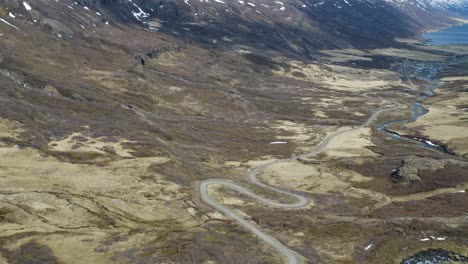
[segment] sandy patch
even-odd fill
[[[223,214],[222,213],[217,211],[212,211],[214,212],[208,212],[207,214],[208,218],[205,220],[212,219],[227,220],[231,220],[231,219],[227,217]],[[211,197],[211,194],[210,195]]]
[[[214,197],[221,203],[225,205],[245,205],[245,201],[242,199],[238,197],[224,195],[222,191],[221,192],[222,188],[223,187],[216,185],[217,186],[211,185],[209,186],[208,187],[208,191],[210,195],[210,196]]]
[[[328,118],[328,115],[324,112],[320,110],[316,110],[314,113],[315,116],[323,118]]]
[[[82,263],[103,263],[107,262],[106,255],[98,253],[95,249],[98,245],[96,239],[106,239],[106,233],[94,231],[89,235],[76,236],[76,235],[65,236],[53,235],[47,236],[46,238],[42,238],[37,242],[40,242],[47,245],[56,255],[60,256],[59,259],[65,263],[75,264]],[[83,243],[83,240],[87,241],[86,239],[93,241],[95,243]]]
[[[121,157],[128,158],[133,157],[130,150],[126,149],[121,145],[124,143],[130,143],[131,141],[120,139],[116,142],[109,142],[102,138],[93,138],[83,135],[79,133],[74,133],[60,140],[51,141],[49,144],[50,149],[56,151],[62,151],[67,152],[71,151],[80,152],[95,152],[104,154],[110,151],[115,152],[115,154]]]
[[[149,26],[149,28],[153,30],[157,30],[162,27],[161,21],[157,19],[153,19],[155,20],[151,20],[147,22]]]
[[[332,77],[332,73],[327,68],[317,64],[307,64],[297,61],[292,61],[289,63],[291,67],[291,71],[285,71],[284,69],[278,70],[273,71],[273,73],[279,76],[285,76],[291,78],[302,80],[306,80],[314,82],[318,82],[324,79]],[[299,75],[296,74],[299,73]]]
[[[99,228],[110,225],[109,221],[118,226],[134,227],[141,226],[142,221],[165,221],[169,219],[178,219],[173,223],[193,224],[193,218],[182,206],[181,199],[188,199],[188,194],[178,185],[162,180],[161,176],[147,170],[149,166],[167,161],[157,158],[130,159],[113,162],[106,166],[75,164],[61,162],[52,157],[45,157],[35,150],[0,147],[0,184],[3,188],[3,192],[0,196],[0,208],[8,208],[9,212],[6,216],[10,226],[1,226],[0,236],[35,230],[53,230],[63,228],[77,228],[85,226],[91,228]],[[152,177],[153,181],[143,181],[140,176]]]
[[[173,93],[183,92],[182,91],[184,90],[181,88],[176,86],[172,86],[168,88],[168,92],[169,91]]]
[[[325,164],[316,164],[310,165],[297,162],[289,162],[285,163],[277,164],[267,168],[261,177],[263,181],[276,186],[280,186],[292,190],[314,193],[320,194],[342,192],[347,196],[352,197],[361,197],[365,196],[370,197],[375,197],[376,200],[382,200],[383,195],[375,192],[361,189],[350,188],[353,182],[365,181],[372,180],[353,171],[338,169],[334,167],[330,167]]]
[[[241,166],[242,162],[234,161],[226,161],[224,164],[224,166],[229,167],[234,167],[236,168]]]
[[[366,148],[367,147],[374,146],[370,139],[371,137],[371,128],[361,128],[337,136],[330,142],[325,152],[327,156],[340,158],[343,157],[366,156],[378,156],[377,154]]]
[[[333,71],[333,76],[329,78],[324,78],[322,82],[325,86],[331,89],[341,91],[346,91],[359,92],[379,89],[383,89],[390,85],[401,85],[401,78],[397,73],[387,70],[367,70],[334,65],[326,65]]]
[[[354,49],[345,49],[341,50],[323,50],[319,52],[323,54],[326,56],[327,60],[328,59],[335,62],[344,62],[360,60],[365,61],[372,61],[372,59],[368,57],[364,57],[368,54],[367,53],[363,51]]]
[[[31,189],[38,188],[49,183],[53,183],[66,186],[73,186],[79,189],[110,191],[120,188],[127,188],[120,182],[135,184],[134,178],[144,174],[144,170],[152,164],[167,162],[168,158],[145,158],[122,160],[109,163],[109,167],[104,167],[92,165],[87,165],[73,164],[61,162],[52,157],[45,157],[35,150],[29,149],[7,148],[8,147],[0,148],[0,165],[2,169],[0,172],[2,186],[7,186],[12,188],[24,184],[23,189]]]
[[[340,91],[346,91],[359,92],[385,88],[390,85],[401,85],[401,79],[398,73],[387,70],[368,70],[342,66],[340,66],[333,64],[305,64],[301,62],[294,61],[290,63],[292,69],[289,71],[281,70],[273,72],[277,75],[302,80],[314,82],[322,85],[330,89]],[[339,56],[338,51],[333,51],[335,55]],[[355,51],[354,53],[362,55],[362,52]],[[325,51],[325,53],[331,54],[330,51]],[[351,57],[354,59],[358,59],[360,57]]]
[[[401,43],[412,44],[421,44],[421,40],[417,39],[408,38],[410,39],[404,38],[395,38],[396,41]]]
[[[85,79],[93,82],[110,90],[122,92],[125,92],[127,87],[131,86],[130,81],[125,77],[125,73],[121,72],[95,70],[87,68],[82,68],[81,72]]]
[[[252,168],[263,165],[267,163],[274,162],[272,161],[276,161],[279,159],[272,158],[267,156],[265,159],[261,160],[251,160],[246,163],[247,166],[251,168]]]
[[[353,112],[353,115],[361,117],[364,116],[366,116],[366,114],[359,112]]]
[[[468,24],[468,19],[461,18],[457,17],[451,17],[451,19],[452,19],[465,24]]]
[[[437,51],[449,52],[454,53],[460,55],[467,55],[468,53],[468,46],[466,45],[434,45],[430,46],[422,46],[422,47],[430,52]]]
[[[331,89],[343,91],[365,91],[376,88],[382,87],[389,84],[388,82],[380,80],[371,81],[371,80],[366,81],[364,80],[349,79],[344,76],[336,76],[336,79],[332,80],[328,80],[323,83],[331,87]]]
[[[425,129],[425,130],[428,134],[435,135],[436,138],[443,141],[448,141],[450,140],[459,138],[460,139],[467,139],[468,141],[468,127],[464,126],[448,125],[439,125],[434,127],[433,127]]]
[[[289,121],[281,120],[282,121],[277,121],[273,128],[276,129],[282,130],[291,133],[293,133],[293,135],[283,136],[276,136],[276,139],[279,140],[296,141],[300,142],[309,141],[312,137],[312,139],[315,138],[315,133],[309,128],[303,124],[301,124]]]
[[[182,61],[186,61],[186,56],[184,52],[181,52],[171,51],[169,52],[165,52],[161,54],[157,57],[157,60],[149,60],[146,62],[150,65],[160,65],[172,67],[176,67],[181,64]]]
[[[376,49],[369,51],[374,54],[401,58],[406,59],[416,60],[427,61],[444,61],[447,57],[441,55],[437,55],[429,52],[422,52],[411,50],[403,49],[389,48],[385,48],[383,49]]]
[[[343,104],[344,98],[332,98],[334,99],[326,98],[320,98],[321,103],[326,106],[328,106],[330,104]]]
[[[468,76],[458,76],[456,77],[445,77],[440,80],[445,81],[460,81],[460,80],[464,81],[468,80]]]
[[[458,98],[453,100],[447,100],[439,103],[428,108],[429,112],[420,118],[415,122],[407,125],[403,128],[406,132],[406,129],[418,131],[432,140],[439,141],[448,145],[449,149],[454,150],[457,154],[464,155],[468,153],[468,122],[461,119],[468,118],[468,113],[460,110],[456,108],[457,102],[462,103],[466,103],[467,98]],[[447,107],[447,105],[451,106],[453,107]]]
[[[11,138],[16,139],[24,130],[21,129],[21,124],[17,122],[11,121],[7,119],[0,118],[0,138]]]
[[[280,186],[284,186],[285,182],[288,182],[288,186],[295,189],[301,186],[302,184],[313,181],[315,176],[315,178],[320,176],[320,173],[317,167],[308,165],[305,165],[298,162],[288,162],[286,163],[282,163],[271,166],[266,169],[264,175],[261,176],[267,182],[273,185]]]

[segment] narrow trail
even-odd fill
[[[227,207],[219,203],[209,195],[208,188],[213,185],[223,186],[248,196],[269,206],[274,207],[288,209],[298,209],[306,207],[311,203],[310,199],[304,196],[263,183],[257,178],[263,171],[269,167],[277,164],[291,162],[316,155],[324,151],[328,145],[335,137],[364,127],[368,127],[380,114],[395,110],[402,106],[398,103],[391,107],[380,109],[374,113],[360,126],[341,131],[335,132],[329,135],[315,148],[309,152],[298,156],[293,156],[290,158],[282,159],[267,163],[253,168],[247,171],[247,177],[251,182],[259,187],[290,197],[295,198],[297,202],[291,203],[281,203],[261,196],[229,180],[215,179],[211,179],[205,180],[200,183],[200,193],[202,201],[216,210],[235,220],[241,225],[281,253],[289,264],[296,264],[303,263],[303,257],[299,254],[291,250],[269,235],[262,231],[258,227],[247,221]]]

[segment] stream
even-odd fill
[[[386,134],[393,139],[416,144],[432,150],[446,154],[455,155],[455,153],[450,150],[445,146],[437,144],[426,138],[422,138],[406,135],[401,135],[391,130],[390,127],[397,125],[414,122],[419,118],[427,114],[429,111],[423,106],[422,101],[428,98],[436,95],[435,90],[442,82],[438,83],[436,80],[437,73],[449,65],[458,62],[461,58],[455,58],[444,64],[437,64],[433,65],[429,64],[423,64],[411,65],[420,77],[415,78],[428,82],[429,84],[423,93],[421,93],[419,101],[413,101],[411,115],[409,118],[386,122],[377,126],[378,129]],[[468,257],[466,256],[459,255],[453,252],[438,248],[437,249],[431,248],[413,255],[403,260],[400,264],[428,264],[457,263],[468,262]],[[412,84],[408,73],[406,71],[407,65],[403,74],[407,77],[408,81]]]
[[[395,140],[398,140],[419,145],[432,150],[446,154],[455,155],[455,153],[447,148],[447,147],[433,142],[427,138],[423,138],[407,135],[402,135],[390,129],[391,126],[402,124],[415,122],[419,118],[423,116],[429,112],[420,101],[417,101],[412,103],[412,110],[410,118],[389,121],[377,126],[379,130],[385,133],[391,138]],[[430,83],[425,90],[420,96],[420,100],[426,99],[429,97],[435,96],[435,89],[440,85],[435,80],[437,73],[448,65],[456,62],[457,58],[445,64],[438,63],[436,64],[423,64],[415,66],[411,65],[422,77],[418,77],[418,79],[423,80]],[[403,72],[403,76],[407,76],[409,82],[411,82],[409,75]]]

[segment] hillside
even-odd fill
[[[301,194],[307,202],[299,206],[267,207],[247,192],[236,192],[228,185],[207,186],[206,194],[223,204],[310,263],[395,263],[429,248],[441,248],[458,257],[468,256],[465,195],[468,148],[464,134],[466,127],[466,47],[434,47],[422,45],[420,33],[460,23],[468,8],[467,1],[409,0],[98,0],[0,0],[0,192],[0,263],[284,263],[282,254],[204,200],[201,182],[211,179],[241,185],[284,206]],[[396,141],[376,125],[407,118],[426,94],[429,81],[444,76],[439,96],[427,101],[432,112],[417,122],[390,127]],[[258,175],[259,181],[280,187],[280,192],[250,183]],[[260,164],[270,164],[264,173],[251,174]],[[434,143],[434,149],[422,147],[418,142]],[[451,133],[437,130],[442,121]],[[286,189],[297,195],[288,197]]]
[[[184,41],[194,41],[211,47],[245,45],[260,49],[268,49],[305,56],[319,49],[343,48],[347,47],[366,48],[391,44],[395,37],[413,37],[425,29],[444,26],[454,22],[443,15],[450,11],[463,11],[466,4],[456,2],[449,5],[446,1],[430,1],[426,0],[412,1],[343,1],[339,0],[327,1],[279,1],[273,2],[261,0],[245,1],[195,1],[191,0],[181,1],[119,1],[115,0],[91,1],[58,1],[29,3],[31,10],[27,10],[20,1],[13,0],[5,2],[3,14],[17,16],[18,23],[34,22],[36,29],[41,28],[64,38],[72,38],[76,33],[87,29],[92,32],[94,27],[102,27],[111,22],[130,24],[169,35]]]

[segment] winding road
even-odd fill
[[[208,187],[214,185],[223,186],[248,196],[269,206],[288,209],[297,209],[306,207],[311,203],[310,199],[304,196],[263,183],[258,178],[264,169],[277,164],[296,161],[302,158],[307,158],[318,154],[324,151],[330,142],[339,135],[359,129],[364,127],[368,127],[381,113],[392,111],[401,107],[397,102],[394,106],[378,110],[369,117],[366,122],[360,126],[341,131],[335,132],[329,135],[315,148],[309,152],[298,156],[294,156],[290,158],[273,161],[253,168],[247,171],[247,176],[250,182],[262,188],[267,189],[286,196],[292,197],[296,199],[296,203],[282,203],[265,198],[231,181],[219,179],[211,179],[205,180],[200,183],[200,193],[202,201],[216,210],[235,220],[241,225],[278,251],[284,256],[288,264],[298,264],[303,262],[303,257],[297,253],[291,250],[269,235],[259,229],[258,227],[247,221],[230,209],[216,201],[216,200],[209,196]]]

